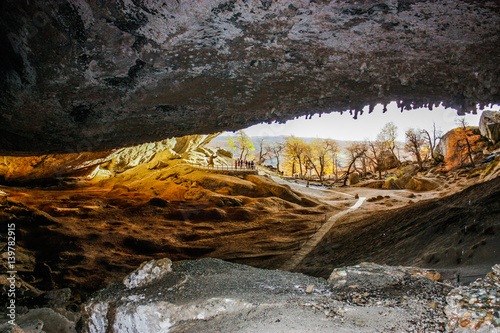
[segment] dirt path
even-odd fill
[[[327,222],[322,225],[322,226],[306,243],[298,252],[280,267],[281,270],[291,271],[313,250],[320,242],[323,238],[330,230],[335,224],[338,219],[343,216],[359,208],[363,203],[366,199],[366,197],[360,197],[356,203],[348,209],[336,214],[329,218]]]

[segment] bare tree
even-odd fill
[[[465,118],[461,118],[458,122],[460,126],[459,128],[455,129],[454,134],[450,138],[450,144],[453,149],[448,149],[447,164],[452,165],[453,155],[458,156],[459,160],[459,164],[462,165],[465,160],[469,160],[473,168],[475,167],[475,163],[473,158],[473,154],[478,146],[478,142],[481,136],[479,135],[475,135],[469,127],[465,120]]]
[[[395,157],[395,149],[397,145],[397,127],[393,122],[389,122],[384,125],[384,126],[381,130],[381,131],[377,136],[376,141],[380,143],[381,145],[380,149],[383,150],[389,150]]]
[[[258,155],[259,153],[258,159],[258,163],[259,165],[263,165],[266,160],[270,159],[270,151],[266,150],[264,144],[264,138],[260,138],[258,141],[259,150]]]
[[[438,162],[437,157],[436,153],[435,155],[435,150],[438,142],[442,137],[443,134],[441,130],[437,128],[435,122],[433,124],[432,134],[430,133],[426,130],[422,130],[423,133],[426,137],[426,141],[429,147],[430,151],[431,158],[436,162]]]
[[[339,180],[338,179],[338,172],[340,167],[340,162],[338,157],[339,153],[339,149],[337,147],[337,150],[333,151],[330,152],[332,163],[332,173],[335,177],[335,181]]]
[[[280,159],[283,151],[285,147],[284,144],[276,142],[266,146],[266,155],[276,159],[277,163],[277,170],[279,174],[280,172]]]
[[[367,151],[365,155],[371,161],[373,165],[373,169],[379,173],[379,179],[382,179],[382,170],[385,166],[384,155],[384,142],[376,140],[378,141],[367,141],[366,145]]]
[[[236,137],[229,137],[228,142],[232,149],[236,150],[237,149],[241,150],[240,151],[240,155],[239,160],[244,159],[246,160],[248,153],[255,150],[254,146],[250,138],[243,130],[239,130],[235,136]]]
[[[416,159],[419,166],[419,170],[421,171],[423,170],[423,166],[421,154],[421,150],[423,145],[425,141],[424,137],[422,135],[422,131],[418,129],[410,129],[405,132],[406,138],[406,144],[405,146],[408,151],[415,156]]]
[[[351,172],[351,168],[355,165],[356,161],[366,153],[367,149],[366,144],[362,142],[352,143],[348,148],[347,146],[347,151],[349,152],[350,156],[349,162],[344,181],[343,185],[345,186],[347,183],[348,177]]]

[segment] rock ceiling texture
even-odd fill
[[[474,109],[476,104],[500,103],[500,5],[498,1],[444,0],[329,1],[325,0],[116,0],[5,0],[1,2],[0,25],[0,151],[11,153],[64,153],[102,150],[164,139],[169,137],[238,129],[263,121],[283,121],[300,115],[331,111],[360,110],[365,106],[397,100],[403,108],[443,103],[462,112]]]

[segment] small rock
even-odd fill
[[[428,306],[432,308],[433,309],[437,309],[438,305],[438,303],[436,302],[430,302],[429,304],[428,302]]]
[[[308,285],[305,291],[307,294],[311,294],[314,290],[315,285]]]

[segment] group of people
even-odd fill
[[[255,164],[254,161],[239,160],[235,160],[235,168],[239,168],[244,169],[242,168],[251,169],[253,170],[255,168]]]

